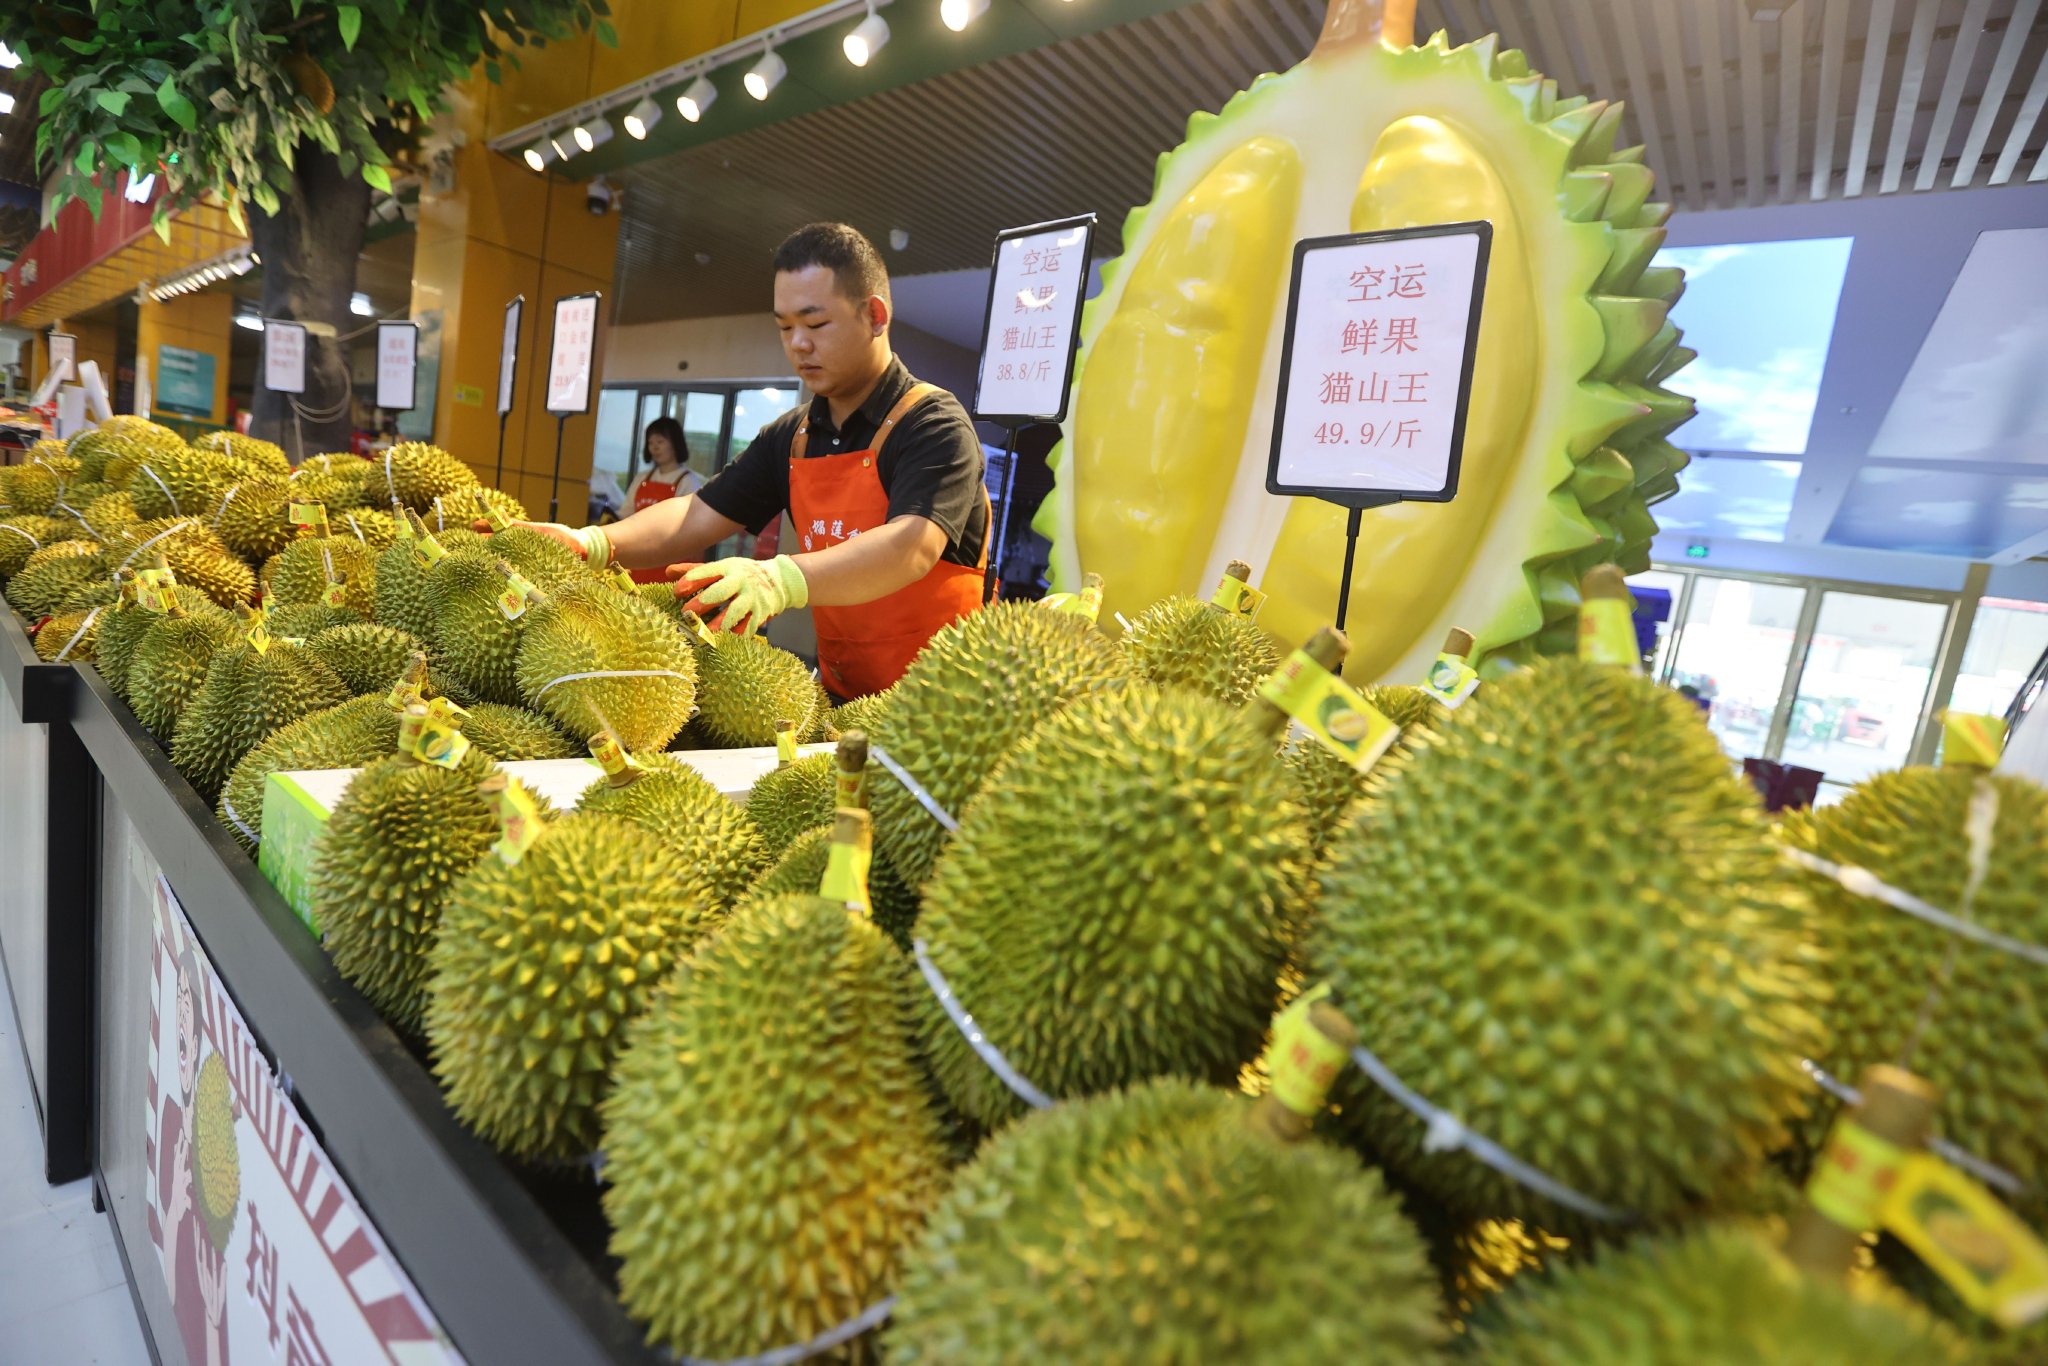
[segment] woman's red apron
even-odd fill
[[[638,512],[675,496],[675,485],[654,479],[651,470],[649,476],[642,479],[634,493],[632,512]],[[667,581],[662,568],[630,570],[632,577],[636,583],[658,583]]]
[[[826,689],[846,700],[883,691],[898,681],[932,634],[981,607],[988,545],[987,530],[976,567],[939,561],[923,579],[875,601],[852,607],[813,607],[821,677]],[[915,384],[887,415],[869,449],[806,459],[809,411],[805,408],[792,442],[789,481],[791,523],[801,552],[821,550],[884,526],[889,518],[889,500],[878,473],[879,454],[895,426],[915,405],[940,390],[935,385]]]

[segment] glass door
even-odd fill
[[[1770,738],[1793,657],[1794,644],[1807,590],[1793,586],[1700,575],[1695,578],[1670,664],[1670,685],[1693,693],[1706,704],[1709,726],[1731,758],[1769,757]]]
[[[1947,604],[1830,590],[1823,596],[1799,679],[1783,749],[1784,761],[1820,771],[1827,782],[1852,785],[1875,773],[1904,766],[1916,738],[1949,610]]]

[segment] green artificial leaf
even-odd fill
[[[142,150],[138,139],[130,133],[121,132],[105,137],[103,144],[111,161],[125,166],[138,167],[142,164]]]
[[[242,209],[239,195],[232,194],[227,197],[226,204],[226,210],[232,224],[240,231],[246,234],[248,230],[246,220]]]
[[[340,33],[346,50],[353,51],[362,26],[362,15],[360,7],[353,5],[342,5],[337,7],[337,17]]]
[[[132,97],[128,92],[103,90],[95,96],[97,104],[109,113],[117,117],[124,114]]]
[[[85,41],[72,38],[67,36],[58,40],[65,46],[85,56],[94,56],[101,50],[101,43],[97,40]]]
[[[410,100],[422,123],[431,123],[433,119],[433,112],[430,106],[428,93],[418,86],[411,86],[407,92]]]
[[[84,181],[77,186],[77,197],[84,201],[96,222],[100,218],[103,202],[103,192],[97,181]]]
[[[90,175],[94,171],[98,149],[97,144],[87,140],[79,147],[74,160],[75,167],[80,174]]]
[[[389,194],[393,188],[387,169],[378,165],[364,165],[362,173],[363,179],[374,188]]]
[[[607,19],[599,19],[594,27],[598,41],[607,47],[616,49],[618,45],[617,33],[612,23]]]
[[[494,84],[502,84],[502,66],[496,59],[485,62],[485,70],[488,80]]]
[[[281,204],[274,190],[267,184],[259,180],[250,185],[250,196],[266,214],[273,217],[278,214]]]
[[[151,224],[152,228],[161,241],[168,245],[170,241],[170,223],[165,200],[160,198],[153,210]]]
[[[63,88],[54,86],[43,91],[40,97],[38,113],[39,118],[47,118],[51,112],[63,103],[66,93]]]
[[[167,75],[157,89],[156,97],[165,115],[171,119],[187,132],[193,131],[197,125],[197,112],[194,103],[177,90],[173,78]]]

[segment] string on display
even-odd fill
[[[0,530],[6,530],[26,539],[36,551],[43,548],[42,543],[31,533],[23,529],[8,523],[0,522]]]
[[[919,938],[913,941],[914,956],[920,972],[941,1006],[970,1046],[990,1069],[1016,1095],[1034,1108],[1045,1109],[1053,1106],[1054,1100],[1026,1079],[986,1037],[958,1001],[952,988],[933,963],[925,939]]]
[[[152,545],[180,530],[200,524],[194,519],[182,518],[152,536],[134,549],[114,571],[116,576]]]
[[[1985,1183],[2015,1196],[2024,1195],[2029,1189],[2027,1184],[2015,1175],[1943,1138],[1937,1136],[1928,1138],[1927,1148],[1953,1165],[1972,1174]],[[1861,1090],[1834,1077],[1812,1059],[1801,1059],[1801,1067],[1820,1087],[1846,1106],[1855,1107],[1862,1103]]]
[[[537,704],[540,697],[560,684],[582,681],[615,678],[667,677],[687,680],[691,676],[666,669],[645,669],[641,670],[610,670],[583,672],[559,676],[551,680],[535,693],[532,700]]]
[[[869,753],[926,809],[949,834],[958,832],[959,825],[952,815],[944,809],[929,792],[882,748],[871,742]]]
[[[878,1326],[890,1316],[896,1304],[896,1296],[890,1296],[804,1343],[776,1349],[750,1357],[715,1360],[673,1354],[673,1360],[680,1366],[791,1366],[837,1347]]]
[[[239,482],[230,486],[223,496],[220,503],[208,520],[208,528],[217,528],[223,516],[228,505],[239,490],[240,486]]]
[[[104,606],[95,606],[55,657],[53,662],[63,663],[85,635],[99,615],[104,611]]]
[[[254,845],[260,845],[261,841],[260,835],[243,822],[230,801],[223,795],[221,799],[221,809],[233,826]]]
[[[1951,914],[1907,892],[1885,883],[1867,870],[1826,860],[1801,850],[1787,849],[1780,851],[1787,860],[1804,869],[1833,880],[1852,893],[1886,904],[1957,936],[2043,966],[2048,966],[2048,949],[2006,936]]]
[[[141,466],[142,472],[151,478],[165,495],[175,516],[183,516],[182,511],[175,496],[165,483],[150,465],[145,464]]]

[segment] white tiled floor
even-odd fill
[[[146,1366],[150,1362],[114,1243],[114,1229],[106,1216],[94,1212],[89,1180],[54,1188],[44,1182],[41,1145],[30,1088],[4,977],[0,974],[0,1362],[10,1366]]]

